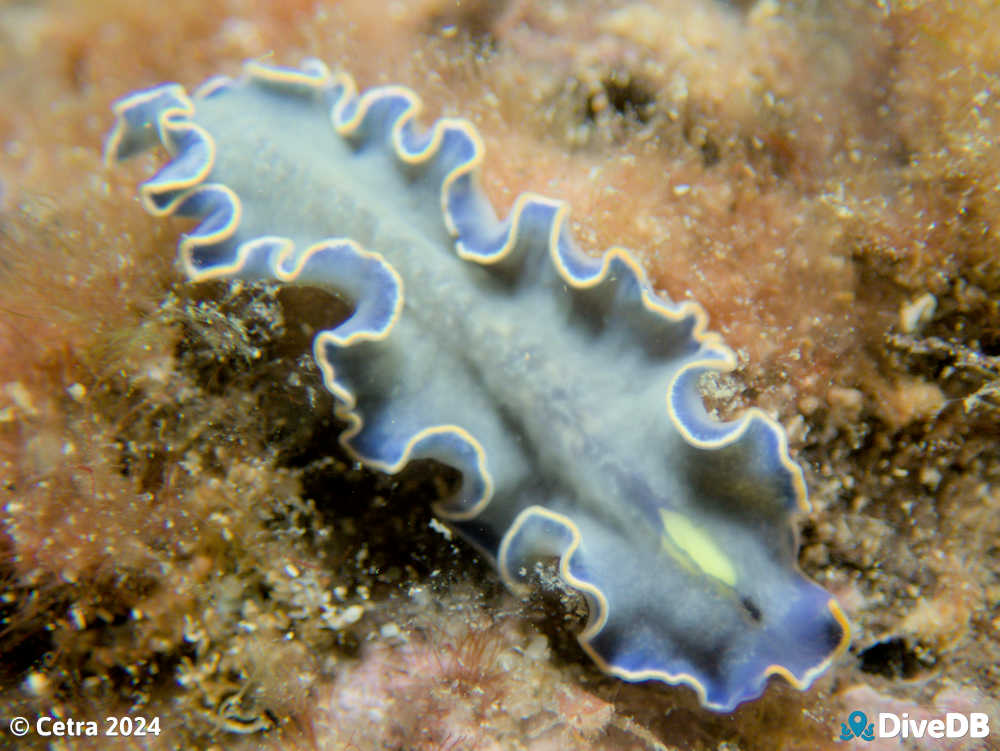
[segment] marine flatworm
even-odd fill
[[[151,214],[194,216],[201,221],[180,240],[180,261],[190,279],[269,279],[327,289],[354,304],[350,317],[314,338],[314,355],[346,425],[340,441],[362,463],[392,474],[417,457],[434,459],[462,472],[456,492],[435,504],[434,512],[492,560],[509,588],[523,592],[538,561],[557,558],[564,583],[584,593],[590,617],[578,640],[603,670],[628,681],[656,680],[692,686],[705,706],[722,711],[760,694],[772,673],[803,689],[827,667],[848,638],[847,621],[830,595],[798,572],[794,514],[808,508],[802,471],[790,458],[782,428],[756,408],[731,423],[710,418],[697,389],[699,375],[734,367],[734,354],[707,328],[704,310],[692,302],[674,303],[654,292],[638,264],[620,247],[595,258],[576,248],[567,226],[566,205],[528,192],[518,197],[507,218],[500,221],[476,182],[484,147],[470,122],[443,118],[426,130],[415,125],[420,102],[409,89],[388,86],[357,93],[352,78],[309,59],[298,70],[248,62],[240,79],[212,78],[190,96],[176,83],[133,93],[115,104],[116,123],[105,148],[109,160],[122,159],[161,143],[171,160],[140,187],[141,202]]]

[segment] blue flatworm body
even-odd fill
[[[458,489],[435,505],[434,512],[490,558],[509,587],[522,592],[539,560],[558,559],[561,577],[586,597],[591,614],[579,642],[603,670],[628,681],[656,680],[692,686],[705,706],[722,712],[760,694],[772,673],[803,689],[826,668],[848,639],[847,621],[830,595],[798,572],[794,514],[808,508],[802,470],[790,460],[782,428],[756,408],[730,423],[708,416],[696,385],[703,372],[732,369],[735,356],[707,326],[701,307],[659,297],[629,253],[616,247],[597,259],[579,250],[569,234],[565,204],[533,194],[520,195],[506,219],[499,219],[476,182],[484,147],[466,120],[442,119],[426,130],[415,125],[420,102],[407,88],[381,87],[359,94],[350,78],[309,59],[298,70],[248,62],[241,79],[212,78],[190,96],[177,84],[164,84],[120,99],[106,152],[113,161],[162,143],[172,159],[140,188],[142,203],[151,214],[192,216],[201,221],[180,242],[180,260],[189,278],[267,279],[327,289],[353,303],[353,314],[314,339],[314,355],[346,425],[340,441],[362,463],[395,473],[413,459],[432,458],[462,472]]]

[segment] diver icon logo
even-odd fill
[[[868,723],[867,717],[864,712],[856,710],[849,715],[847,723],[841,723],[841,731],[840,740],[845,741],[854,738],[858,738],[867,741],[873,740],[875,736],[874,729],[874,723]]]
[[[959,713],[955,712],[947,712],[944,717],[932,718],[922,717],[910,718],[908,713],[898,714],[883,712],[877,714],[877,733],[875,722],[869,723],[866,714],[858,709],[850,714],[846,723],[841,723],[840,741],[848,741],[852,739],[871,741],[877,738],[965,738],[984,738],[990,736],[989,715],[982,712]]]

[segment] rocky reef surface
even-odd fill
[[[1000,10],[991,2],[805,3],[650,0],[646,2],[256,2],[140,4],[111,2],[0,2],[0,650],[0,706],[7,717],[160,716],[158,737],[62,739],[65,748],[610,749],[840,749],[839,728],[853,709],[935,718],[948,711],[986,711],[1000,728],[1000,547],[1000,445],[997,424],[1000,387],[1000,188]],[[783,421],[807,476],[814,511],[802,520],[801,567],[838,597],[854,626],[851,648],[808,693],[774,680],[764,697],[724,716],[703,710],[689,689],[627,684],[600,674],[575,643],[586,603],[553,585],[525,603],[506,593],[488,565],[434,521],[428,505],[452,478],[421,465],[393,478],[364,471],[338,451],[331,401],[309,356],[310,335],[344,312],[311,292],[258,285],[186,284],[173,264],[183,219],[153,220],[135,203],[135,186],[157,163],[153,157],[110,172],[100,160],[112,99],[166,79],[191,85],[261,54],[291,64],[307,54],[349,68],[361,86],[400,82],[420,91],[429,121],[440,114],[470,117],[486,141],[483,186],[501,212],[528,188],[568,201],[582,246],[628,246],[673,300],[697,299],[742,361],[736,372],[703,383],[707,402],[724,417],[755,403]],[[32,734],[18,748],[50,747]]]

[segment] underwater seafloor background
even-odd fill
[[[990,712],[994,737],[972,741],[909,740],[908,749],[974,749],[1000,746],[1000,430],[1000,5],[993,2],[650,0],[646,2],[372,2],[0,2],[0,595],[0,748],[563,749],[897,749],[895,742],[840,743],[839,726],[854,709],[930,718],[950,710]],[[100,159],[115,97],[169,79],[190,86],[262,54],[288,65],[309,54],[351,70],[361,86],[397,82],[413,86],[426,102],[425,123],[442,114],[468,116],[486,140],[483,185],[502,213],[524,189],[568,200],[582,247],[632,247],[658,287],[677,299],[696,298],[742,361],[737,371],[706,384],[706,396],[724,416],[758,404],[782,420],[808,479],[814,511],[801,520],[803,570],[838,596],[854,627],[851,648],[807,693],[774,679],[763,697],[726,716],[705,711],[688,688],[627,684],[601,675],[574,642],[585,616],[582,601],[553,589],[523,603],[505,592],[490,567],[434,523],[427,507],[441,482],[422,468],[392,479],[361,470],[339,453],[331,401],[308,354],[309,333],[338,315],[307,296],[266,287],[186,284],[172,263],[184,220],[153,220],[136,203],[136,186],[161,156],[109,170]],[[42,714],[96,721],[108,715],[160,716],[161,735],[132,740],[11,738],[7,718]]]

